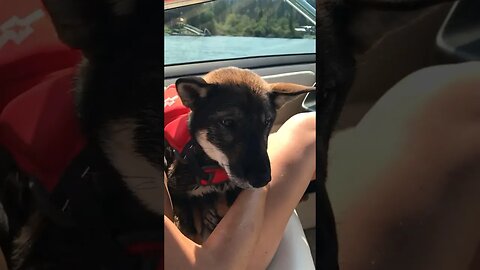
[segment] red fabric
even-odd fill
[[[128,253],[134,255],[145,255],[150,254],[154,256],[158,255],[158,253],[162,252],[163,254],[163,242],[139,242],[141,243],[130,244],[127,248]]]
[[[44,80],[49,74],[58,70],[73,66],[80,61],[78,52],[69,50],[71,51],[44,52],[29,56],[12,63],[6,64],[2,66],[0,64],[0,113],[8,103],[16,97]]]
[[[75,111],[73,99],[72,84],[72,78],[74,74],[74,68],[68,68],[49,75],[41,82],[16,98],[8,104],[0,115],[0,143],[12,154],[20,168],[39,179],[47,190],[51,191],[70,162],[80,151],[85,145],[85,141],[82,135]]]
[[[127,253],[131,255],[151,257],[158,257],[159,259],[156,266],[155,270],[163,270],[164,268],[163,258],[164,248],[164,243],[162,242],[141,242],[137,243],[131,244],[127,247]]]
[[[213,178],[210,181],[210,182],[204,179],[200,180],[200,184],[205,186],[208,185],[215,184],[219,184],[224,182],[229,179],[229,178],[225,170],[221,169],[217,167],[213,167],[215,168],[205,168],[203,169],[206,173],[211,174],[213,174]]]
[[[80,61],[80,52],[70,49],[59,41],[49,17],[40,0],[25,1],[9,0],[2,0],[0,13],[0,143],[9,150],[21,168],[41,180],[44,186],[49,190],[53,188],[69,162],[84,145],[74,111],[71,91],[72,87],[71,81],[74,71],[72,67]]]
[[[176,150],[181,153],[184,147],[191,139],[190,133],[189,133],[187,121],[188,121],[188,116],[190,109],[184,106],[176,90],[175,85],[171,85],[164,91],[164,135],[169,144]]]
[[[69,48],[59,41],[49,17],[40,0],[23,1],[13,0],[2,0],[0,11],[0,112],[14,98],[43,80],[46,75],[58,70],[74,66],[80,60],[80,53]]]

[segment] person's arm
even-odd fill
[[[250,260],[248,270],[257,270],[266,269],[274,256],[283,237],[286,226],[295,208],[304,194],[307,187],[315,171],[316,165],[316,114],[312,112],[298,114],[288,119],[275,134],[270,135],[268,143],[268,152],[271,164],[272,179],[266,202],[265,220],[258,241],[255,246],[254,254],[262,254]]]
[[[246,269],[249,262],[263,224],[266,195],[267,195],[267,187],[258,189],[246,190],[241,193],[227,213],[207,240],[201,246],[184,236],[167,216],[164,216],[165,230],[165,269],[172,269]]]
[[[172,220],[173,218],[173,207],[171,202],[169,193],[166,187],[167,185],[166,179],[167,179],[166,175],[164,173],[164,191],[163,195],[164,207],[164,215],[170,219]]]

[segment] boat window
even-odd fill
[[[278,55],[306,54],[315,53],[315,0],[219,0],[205,3],[166,10],[164,22],[165,54],[165,65],[179,64],[219,60]]]

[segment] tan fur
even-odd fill
[[[269,83],[268,83],[258,75],[251,71],[247,69],[242,69],[234,67],[227,67],[225,68],[217,69],[205,75],[203,78],[207,83],[212,84],[220,84],[247,85],[254,91],[259,94],[264,94],[272,90]]]
[[[270,85],[269,83],[272,92],[273,91],[279,93],[286,93],[284,94],[295,93],[305,91],[305,89],[311,88],[303,85],[291,83],[271,83]]]
[[[309,87],[303,85],[291,83],[268,83],[261,77],[255,73],[247,69],[243,69],[235,67],[227,67],[212,71],[204,76],[203,78],[207,83],[212,84],[223,84],[244,85],[248,85],[254,92],[258,94],[263,95],[270,92],[284,93],[286,94],[299,92],[303,91]]]

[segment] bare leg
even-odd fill
[[[455,270],[480,269],[478,249],[480,241],[480,62],[435,67],[417,72],[403,80],[389,91],[369,113],[351,134],[344,134],[335,139],[331,149],[331,159],[329,189],[338,224],[341,268],[346,270],[381,269],[450,269]]]

